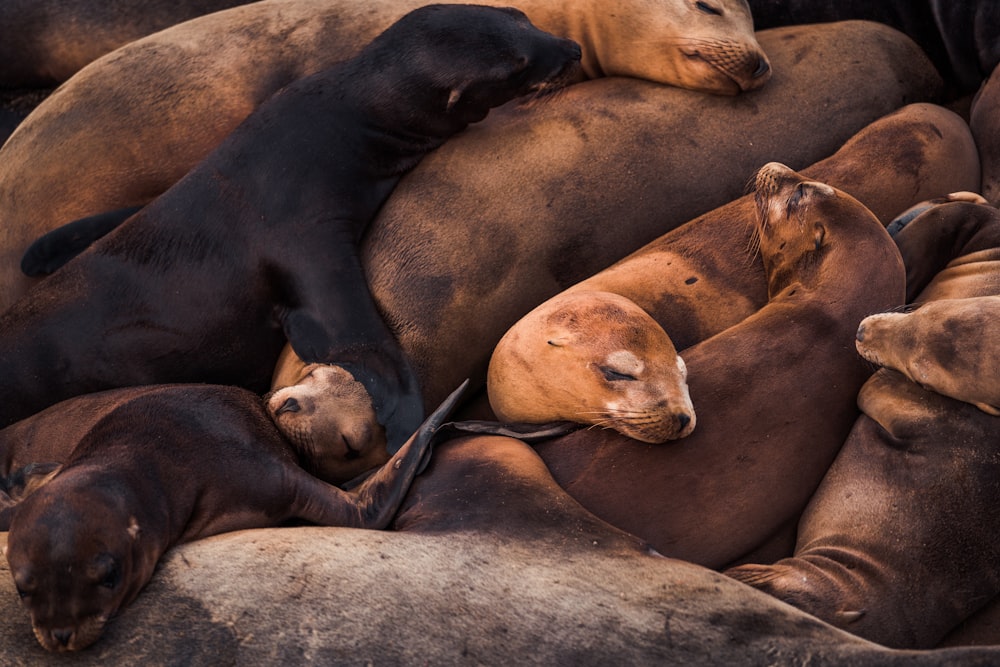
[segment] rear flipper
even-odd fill
[[[60,469],[61,464],[55,463],[31,463],[13,472],[7,477],[0,480],[0,531],[7,531],[14,513],[19,503],[45,483]]]
[[[81,253],[98,240],[118,227],[142,207],[136,206],[103,213],[73,221],[44,234],[31,244],[22,256],[21,269],[24,274],[33,277],[45,276],[52,273]]]

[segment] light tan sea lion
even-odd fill
[[[642,442],[659,443],[688,436],[697,424],[686,381],[687,369],[666,333],[648,314],[626,298],[607,292],[576,291],[551,298],[523,317],[502,338],[492,354],[488,372],[487,387],[492,410],[501,422],[541,423],[564,420],[610,428]]]

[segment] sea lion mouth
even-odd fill
[[[699,40],[692,42],[681,49],[682,53],[689,59],[699,61],[723,76],[718,85],[704,86],[705,90],[718,93],[733,94],[755,90],[765,85],[771,77],[771,66],[765,54],[731,42]]]

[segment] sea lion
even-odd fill
[[[63,82],[85,65],[122,45],[191,18],[244,3],[248,0],[184,0],[161,3],[131,0],[126,2],[98,3],[74,0],[40,3],[29,0],[5,0],[0,6],[0,25],[4,26],[5,39],[0,44],[0,87],[51,87]]]
[[[492,411],[501,422],[544,423],[565,420],[610,428],[641,442],[660,443],[689,435],[695,428],[696,418],[686,382],[687,369],[668,336],[654,319],[628,299],[609,292],[580,291],[554,296],[527,314],[502,337],[491,357],[486,381]]]
[[[371,398],[364,386],[345,369],[333,364],[305,364],[287,344],[279,357],[272,384],[275,389],[266,396],[266,410],[280,430],[309,462],[308,469],[319,478],[332,483],[346,482],[367,470],[383,463],[389,458],[385,430],[378,422]]]
[[[388,525],[428,449],[431,437],[453,407],[464,387],[460,388],[432,415],[384,467],[348,493],[319,480],[300,467],[296,453],[272,425],[257,396],[239,388],[207,385],[167,385],[152,389],[106,391],[99,420],[80,437],[59,442],[69,452],[57,474],[19,504],[10,524],[6,557],[19,594],[30,615],[36,639],[49,651],[77,651],[97,641],[107,621],[133,600],[150,579],[161,556],[171,546],[227,531],[280,525],[294,519],[325,525],[379,529]],[[33,418],[65,423],[58,404]]]
[[[998,65],[976,95],[970,109],[969,124],[979,150],[982,164],[982,185],[981,192],[990,204],[1000,207],[1000,65]]]
[[[286,337],[303,361],[340,364],[367,388],[392,453],[422,419],[423,405],[413,370],[371,299],[357,254],[357,244],[366,225],[402,175],[431,150],[508,99],[555,86],[580,59],[577,44],[539,31],[517,10],[461,5],[430,5],[406,15],[352,59],[291,84],[254,112],[223,144],[175,186],[36,287],[0,317],[0,338],[4,346],[1,424],[8,424],[69,396],[118,386],[193,381],[233,384],[264,392]],[[275,177],[281,182],[282,196],[274,196]]]
[[[812,0],[749,0],[757,30],[787,25],[856,19],[879,21],[902,31],[914,40],[928,55],[942,74],[954,94],[967,94],[975,91],[1000,62],[1000,37],[996,31],[1000,21],[1000,5],[990,0],[840,0],[836,2],[816,2]]]
[[[802,167],[831,154],[863,126],[909,102],[933,97],[941,81],[928,60],[909,39],[884,25],[855,23],[786,29],[758,36],[780,78],[747,96],[709,96],[618,76],[586,81],[539,105],[495,110],[485,125],[471,127],[433,168],[406,179],[397,204],[379,214],[385,237],[400,236],[398,225],[414,230],[392,244],[393,263],[429,253],[431,240],[445,237],[450,249],[455,219],[466,221],[470,229],[493,229],[501,221],[513,228],[520,225],[541,244],[526,265],[555,265],[568,249],[580,258],[577,267],[559,267],[559,285],[539,281],[527,308],[497,312],[504,322],[486,348],[479,339],[451,346],[473,348],[485,372],[488,350],[520,315],[568,285],[604,267],[671,228],[742,194],[747,174],[771,158]],[[206,31],[205,57],[215,64],[251,69],[246,73],[223,71],[189,88],[172,73],[145,70],[160,61],[151,52],[93,82],[82,72],[33,113],[0,152],[0,310],[32,283],[17,268],[24,250],[37,236],[74,219],[148,202],[184,175],[236,122],[261,102],[258,88],[274,89],[307,68],[290,66],[273,75],[274,85],[240,86],[261,69],[245,53],[287,53],[272,43],[248,44],[245,33],[222,38],[218,30]],[[498,256],[488,271],[509,272],[511,261]],[[587,239],[598,224],[607,238]],[[148,104],[140,104],[139,91],[149,85]],[[188,42],[178,41],[159,50],[178,50]],[[613,230],[602,223],[609,218],[621,223]],[[667,187],[652,175],[670,175]],[[552,249],[552,236],[565,248]],[[303,53],[328,53],[304,47]],[[632,202],[624,212],[619,202]],[[423,315],[406,312],[405,319]]]
[[[1000,518],[1000,465],[995,446],[1000,439],[1000,421],[973,406],[923,389],[896,372],[882,369],[862,389],[857,400],[863,413],[800,520],[794,557],[782,559],[771,565],[746,565],[725,571],[730,575],[845,630],[896,649],[933,647],[955,626],[1000,593],[1000,576],[996,568],[1000,544],[990,527]]]
[[[922,388],[974,405],[991,416],[1000,416],[1000,355],[994,344],[994,338],[987,334],[1000,320],[1000,291],[997,295],[928,301],[907,312],[880,313],[865,318],[858,329],[856,345],[860,355],[876,365],[894,369]]]
[[[699,415],[699,425],[689,437],[664,446],[642,445],[610,431],[585,430],[534,445],[558,483],[585,507],[603,519],[646,540],[660,553],[715,568],[759,554],[784,554],[791,550],[795,523],[857,417],[856,392],[872,371],[853,351],[853,336],[862,317],[902,303],[905,289],[903,264],[895,245],[877,218],[850,195],[773,163],[762,167],[755,178],[756,224],[768,303],[743,321],[681,352],[687,365],[690,394]],[[744,258],[731,257],[731,264],[749,263],[749,248],[744,248]]]
[[[965,387],[958,393],[980,402],[994,378],[977,387],[975,363],[988,367],[996,361],[988,351],[970,362],[969,351],[988,344],[988,327],[968,328],[960,321],[979,316],[969,305],[982,299],[989,308],[1000,291],[1000,212],[990,206],[954,201],[929,208],[903,227],[894,238],[907,265],[908,287],[917,310],[903,318],[909,336],[885,336],[884,323],[897,321],[880,314],[864,320],[859,328],[858,350],[877,363],[888,361],[927,382],[927,390],[896,370],[880,369],[862,388],[857,402],[862,411],[846,443],[800,520],[794,555],[772,564],[746,565],[726,573],[867,639],[897,647],[935,646],[955,626],[1000,593],[1000,580],[995,567],[1000,545],[988,529],[1000,503],[996,445],[1000,431],[1000,421],[972,403],[944,396],[930,389]],[[949,357],[949,373],[939,374],[925,351]],[[940,326],[926,338],[923,324]]]
[[[994,647],[926,652],[894,651],[860,639],[706,568],[656,555],[640,540],[597,520],[557,486],[539,458],[524,443],[508,438],[482,436],[436,443],[428,474],[417,477],[393,524],[394,532],[306,526],[233,532],[179,545],[165,554],[150,583],[124,614],[108,625],[101,643],[72,656],[76,665],[161,663],[203,665],[301,662],[407,664],[417,655],[431,664],[487,663],[685,665],[830,663],[917,667],[995,664],[1000,649]],[[66,656],[46,653],[33,638],[4,561],[0,558],[0,650],[12,665],[55,665]]]
[[[713,0],[697,3],[674,0],[631,3],[610,14],[598,2],[559,2],[555,0],[522,0],[515,4],[540,28],[572,38],[587,37],[587,72],[592,76],[617,75],[643,77],[665,83],[729,93],[758,86],[769,77],[768,61],[755,42],[752,19],[745,0]],[[0,9],[0,23],[8,28],[10,37],[0,48],[0,86],[34,86],[60,84],[87,64],[125,44],[196,17],[248,3],[244,0],[188,0],[168,4],[115,2],[111,7],[63,0],[40,7],[25,0],[8,0]],[[268,0],[260,7],[230,11],[210,21],[198,21],[146,42],[162,45],[204,37],[205,26],[223,26],[219,44],[240,32],[240,22],[268,17],[265,26],[249,25],[266,37],[287,39],[284,49],[332,50],[337,54],[324,67],[346,57],[408,11],[421,6],[414,0],[399,2],[343,0],[332,2],[278,2]],[[257,67],[272,65],[266,59],[325,58],[320,54],[255,54]],[[500,1],[479,4],[504,6]],[[327,32],[320,36],[304,32]]]

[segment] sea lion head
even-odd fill
[[[733,95],[760,88],[771,78],[771,68],[769,59],[756,39],[751,12],[746,0],[640,0],[629,2],[629,10],[612,13],[603,11],[601,18],[608,25],[597,32],[605,40],[595,46],[599,63],[583,65],[591,78],[602,75],[640,78],[708,93]]]
[[[435,111],[445,112],[455,123],[464,124],[481,121],[492,108],[528,94],[557,89],[572,80],[579,67],[581,48],[576,42],[547,33],[534,26],[523,12],[513,8],[440,4],[425,6],[412,11],[378,37],[371,48],[385,48],[382,60],[395,62],[408,73],[393,84],[398,88],[404,85],[410,90],[422,89],[439,98],[441,107]]]
[[[299,372],[289,385],[277,389],[267,397],[266,409],[280,431],[295,446],[304,467],[318,477],[333,484],[343,483],[370,469],[383,464],[389,459],[384,428],[378,423],[371,398],[364,386],[342,367],[328,364],[304,364],[300,363]]]
[[[783,164],[772,162],[761,167],[756,174],[754,185],[757,214],[756,238],[767,275],[769,296],[773,297],[794,282],[803,280],[805,276],[817,274],[810,267],[819,267],[829,248],[833,234],[828,233],[830,224],[844,232],[843,236],[855,238],[861,243],[861,234],[879,233],[889,237],[875,216],[857,200],[832,186],[806,178]]]
[[[81,491],[60,483],[58,476],[23,501],[11,522],[6,556],[19,596],[30,614],[34,634],[43,648],[53,652],[77,651],[90,645],[99,639],[107,622],[119,609],[128,604],[151,577],[158,557],[144,552],[141,527],[136,517],[128,513],[113,489],[101,489],[99,480],[87,480],[96,487]]]
[[[688,391],[686,367],[665,331],[644,311],[628,298],[608,292],[577,290],[557,295],[522,318],[505,334],[493,352],[488,371],[488,394],[493,411],[502,422],[541,423],[565,420],[611,428],[642,442],[659,443],[689,435],[695,427],[695,414]]]
[[[1000,317],[1000,295],[927,301],[908,311],[879,313],[865,318],[860,324],[856,336],[856,346],[860,355],[871,363],[897,371],[924,389],[972,404],[991,415],[1000,416],[1000,348],[991,332]]]

